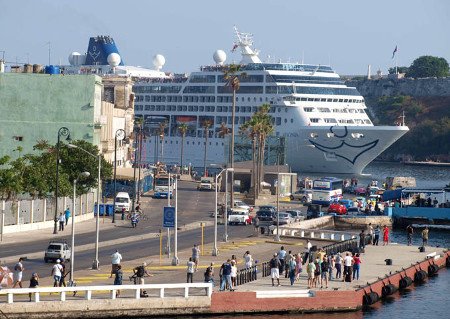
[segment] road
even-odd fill
[[[110,256],[117,248],[128,261],[146,256],[159,254],[160,238],[150,238],[142,240],[137,240],[129,236],[141,237],[153,233],[158,233],[162,225],[163,207],[168,205],[167,199],[155,199],[149,196],[142,196],[141,201],[141,207],[150,219],[146,221],[140,221],[137,227],[133,229],[128,221],[120,221],[120,214],[116,215],[117,222],[115,227],[111,228],[101,229],[99,238],[101,243],[126,237],[131,239],[118,244],[98,249],[100,265],[110,265]],[[215,192],[201,192],[196,190],[196,184],[191,182],[179,182],[178,201],[178,227],[198,221],[212,221],[209,212],[214,210]],[[66,232],[66,236],[61,236],[61,232],[57,236],[49,235],[49,239],[41,240],[33,240],[31,235],[29,242],[3,245],[0,254],[0,259],[18,255],[25,256],[38,252],[42,252],[42,256],[38,258],[29,258],[24,265],[28,270],[43,274],[50,273],[51,268],[50,264],[45,264],[43,260],[43,251],[47,247],[49,240],[64,239],[70,240],[70,233]],[[201,242],[201,232],[200,228],[178,232],[178,250],[185,249]],[[86,269],[91,268],[95,253],[94,248],[81,251],[75,250],[76,269]],[[252,231],[252,226],[228,226],[229,239],[249,236]],[[95,232],[89,232],[76,236],[76,246],[91,244],[95,242]],[[204,229],[205,244],[212,243],[214,239],[214,226],[209,226]],[[222,239],[224,232],[224,225],[218,225],[218,241]],[[174,206],[174,198],[170,202]],[[173,235],[172,237],[172,250],[173,248]],[[164,247],[166,242],[164,236]],[[110,222],[107,218],[106,222]]]

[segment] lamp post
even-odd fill
[[[72,144],[68,144],[69,149],[70,148],[75,148],[80,150],[93,157],[98,159],[98,177],[97,175],[98,183],[97,197],[96,218],[96,231],[95,254],[95,258],[93,262],[92,269],[99,269],[99,261],[98,257],[99,245],[99,239],[100,209],[100,205],[101,183],[101,154],[96,155],[84,149],[79,146]]]
[[[178,257],[177,256],[178,249],[177,244],[177,221],[178,215],[177,217],[178,192],[178,180],[175,176],[175,211],[174,230],[174,255],[172,261],[172,265],[174,266],[178,265],[179,261]],[[169,180],[169,184],[170,186],[170,182]],[[169,196],[170,198],[170,193]]]
[[[218,253],[217,242],[217,219],[218,211],[217,207],[218,201],[218,179],[223,172],[234,172],[234,168],[223,168],[220,173],[216,175],[215,180],[215,212],[214,217],[215,215],[214,234],[214,242],[213,247],[212,256],[218,256],[219,252]],[[227,223],[227,219],[223,222]]]
[[[58,218],[58,207],[59,185],[59,164],[60,160],[59,155],[60,141],[60,137],[62,136],[66,137],[66,140],[70,141],[70,132],[68,128],[66,127],[62,127],[58,130],[57,141],[57,146],[56,173],[56,178],[55,197],[56,201],[55,205],[54,222],[54,229],[53,234],[57,234],[58,232],[57,226]]]
[[[72,216],[71,243],[71,247],[70,268],[70,282],[73,284],[70,286],[73,286],[74,278],[74,262],[75,240],[75,220],[76,198],[76,189],[77,179],[74,179],[73,184],[73,195]],[[77,177],[80,178],[85,177],[89,177],[91,173],[87,172],[83,172]]]
[[[114,142],[115,140],[114,149],[114,197],[113,208],[112,223],[115,223],[116,202],[116,197],[117,193],[116,188],[116,179],[117,159],[117,140],[119,137],[121,141],[125,136],[125,131],[122,129],[118,129],[117,131],[116,129],[115,135]]]
[[[280,183],[279,160],[279,148],[277,151],[277,163],[276,161],[277,167],[277,177],[276,196],[277,214],[277,221],[276,226],[277,232],[275,237],[275,241],[280,241],[279,228],[279,187]],[[278,137],[278,141],[280,141],[279,139]]]

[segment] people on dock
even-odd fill
[[[290,249],[286,255],[285,254],[284,260],[284,264],[285,278],[288,278],[289,276],[289,263],[292,258],[293,258],[291,249]]]
[[[311,262],[309,262],[306,267],[307,267],[308,282],[307,280],[307,282],[308,288],[312,288],[315,282],[315,270],[316,272],[315,264]]]
[[[389,244],[389,229],[385,224],[383,227],[383,246],[385,246]]]
[[[65,215],[62,213],[61,212],[58,218],[59,222],[59,231],[64,231],[65,221],[66,223]]]
[[[272,286],[276,285],[275,284],[275,278],[277,281],[277,286],[280,286],[279,275],[279,270],[281,266],[280,259],[277,257],[279,257],[277,253],[275,253],[269,263],[271,270],[271,274]]]
[[[143,264],[138,266],[133,269],[133,275],[129,279],[134,281],[134,284],[143,285],[145,284],[145,280],[144,277],[151,277],[152,275],[148,273],[146,268],[148,263],[145,262],[141,263]],[[148,296],[147,292],[143,289],[141,289],[140,292],[140,296],[143,297],[148,297]]]
[[[293,285],[295,281],[296,277],[297,267],[297,263],[295,258],[291,255],[291,257],[288,262],[287,267],[287,271],[290,280],[290,284]]]
[[[230,291],[234,291],[234,289],[231,280],[231,270],[232,272],[231,265],[231,260],[229,259],[224,263],[223,263],[220,269],[220,274],[221,280],[220,287],[220,291],[224,291],[227,286]]]
[[[342,277],[342,267],[343,259],[340,253],[337,253],[335,259],[336,276],[336,279],[341,279]]]
[[[304,261],[300,253],[299,253],[295,255],[296,269],[295,279],[297,282],[300,278],[300,274],[301,274]]]
[[[412,241],[414,230],[411,224],[410,224],[406,227],[407,235],[407,244],[408,246],[412,245]]]
[[[322,260],[321,267],[321,289],[323,288],[324,282],[327,289],[328,287],[329,267],[329,263],[326,255],[325,255]]]
[[[30,279],[30,283],[29,288],[38,288],[39,286],[39,277],[37,273],[33,273]],[[29,293],[29,300],[31,303],[32,297],[32,293]]]
[[[362,250],[364,250],[365,246],[365,240],[366,234],[364,229],[362,230],[361,231],[359,235],[359,248]]]
[[[200,254],[200,250],[197,244],[194,244],[193,248],[192,249],[192,260],[195,264],[195,271],[199,270],[198,269],[199,259]]]
[[[429,234],[429,230],[427,226],[426,226],[422,232],[422,246],[424,247],[428,244]]]
[[[236,264],[237,264],[235,260],[231,260],[231,278],[232,286],[235,287],[237,286],[237,268]]]
[[[279,274],[282,276],[285,268],[285,257],[287,253],[284,248],[282,245],[278,253],[278,258],[280,263],[279,268]]]
[[[187,283],[192,283],[193,281],[193,275],[195,271],[195,263],[193,261],[192,257],[190,257],[187,263]]]
[[[343,263],[344,261],[344,269],[343,274],[344,278],[343,281],[347,282],[351,282],[352,278],[352,270],[353,258],[351,257],[349,252],[347,252],[345,257],[344,258]]]
[[[377,225],[374,231],[374,236],[373,245],[377,245],[378,246],[380,234],[381,232],[380,226],[378,225]]]
[[[373,244],[374,238],[374,229],[371,223],[370,222],[367,228],[367,233],[369,236],[369,244]]]
[[[358,252],[353,258],[353,262],[352,260],[353,266],[353,280],[359,280],[360,270],[360,266],[361,262],[360,255]]]
[[[66,283],[65,279],[66,277],[69,273],[69,271],[67,271],[67,267],[64,259],[63,258],[59,259],[61,260],[60,264],[62,268],[60,281],[59,283],[59,287],[66,287]]]
[[[65,225],[67,226],[68,223],[71,216],[71,213],[69,208],[68,206],[64,212],[65,218]]]
[[[250,251],[246,251],[244,255],[243,256],[245,264],[245,268],[251,268],[253,264],[253,259],[251,253],[250,255]]]
[[[204,282],[208,283],[212,283],[214,287],[215,283],[214,278],[214,263],[212,262],[206,269],[204,275]]]

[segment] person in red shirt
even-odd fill
[[[353,280],[359,280],[360,268],[361,261],[360,256],[361,255],[357,253],[353,258]]]
[[[389,241],[389,229],[386,225],[384,226],[383,227],[383,246],[386,245],[388,245]]]

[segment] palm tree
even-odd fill
[[[236,91],[238,91],[240,87],[240,81],[239,77],[246,76],[246,74],[240,71],[241,69],[241,65],[233,64],[229,64],[224,70],[224,79],[226,82],[225,86],[231,87],[232,91],[232,117],[231,140],[230,167],[233,168],[234,166],[235,127],[235,118],[236,96]],[[230,203],[234,204],[234,193],[233,189],[234,181],[234,170],[231,173]]]
[[[167,125],[167,122],[164,121],[164,122],[159,123],[159,135],[161,142],[161,162],[164,162],[164,158],[163,160],[164,154],[164,145],[165,129]]]
[[[209,133],[209,128],[211,127],[212,123],[212,121],[208,119],[207,119],[202,122],[202,126],[204,130],[205,143],[204,156],[204,176],[208,175],[207,174],[206,164],[207,152],[207,145]]]
[[[231,130],[226,126],[225,122],[222,122],[219,130],[219,134],[218,134],[220,138],[224,138],[230,134]],[[229,155],[228,162],[230,162],[230,146],[229,144],[229,149],[228,151]]]
[[[254,121],[253,118],[246,122],[242,125],[240,127],[239,133],[252,141],[252,171],[251,184],[250,188],[254,190],[253,191],[254,198],[256,201],[258,189],[256,185],[256,175],[257,177],[256,168],[256,134],[254,130],[253,129],[254,125]]]
[[[184,146],[184,142],[187,130],[188,130],[188,125],[185,123],[180,123],[182,124],[178,125],[178,131],[180,132],[182,139],[181,144],[180,163],[180,173],[182,176],[183,172],[183,158]]]

